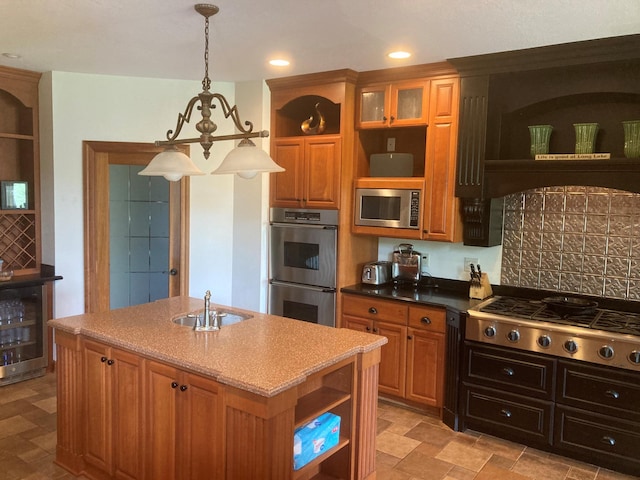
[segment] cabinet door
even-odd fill
[[[191,374],[184,374],[183,389],[179,394],[180,422],[178,464],[177,477],[187,480],[210,479],[220,479],[224,477],[223,418],[223,409],[219,385],[214,381]]]
[[[304,145],[303,138],[286,138],[284,139],[275,139],[272,151],[272,155],[277,164],[285,168],[285,172],[273,173],[271,175],[270,188],[271,206],[278,207],[301,207],[302,203],[304,186],[303,182],[304,168]]]
[[[86,419],[85,442],[85,459],[87,463],[119,479],[135,479],[140,477],[141,437],[140,361],[138,356],[85,339],[84,344],[84,368]]]
[[[147,447],[146,464],[145,472],[147,480],[152,480],[169,477],[173,478],[176,471],[177,395],[179,391],[178,374],[177,369],[158,363],[149,361],[146,366],[145,373],[145,407],[146,411],[145,426],[145,443]]]
[[[83,353],[85,404],[86,408],[85,429],[85,442],[84,457],[86,462],[110,474],[112,473],[112,456],[113,434],[111,426],[113,409],[112,392],[111,370],[107,364],[111,352],[110,348],[100,343],[85,340]]]
[[[336,136],[316,136],[318,137],[305,139],[305,152],[304,187],[303,201],[306,208],[339,208],[339,202],[341,146],[340,137]]]
[[[356,126],[358,128],[379,128],[388,126],[390,104],[389,100],[390,96],[390,85],[376,85],[359,88],[357,99],[358,100]]]
[[[379,376],[379,392],[386,393],[402,397],[405,391],[406,358],[407,336],[407,327],[391,323],[383,322],[374,322],[373,329],[373,333],[384,336],[388,339],[388,343],[382,346]]]
[[[445,345],[444,334],[425,331],[409,327],[407,358],[407,375],[406,398],[412,400],[437,407],[442,407],[443,391]]]
[[[344,315],[342,318],[342,327],[354,330],[368,333],[372,333],[373,327],[373,321],[361,318]]]
[[[429,110],[429,81],[417,80],[419,81],[402,82],[391,85],[390,94],[390,111],[389,126],[395,127],[404,126],[409,126],[426,125],[428,120]]]
[[[462,235],[461,220],[458,200],[455,196],[455,181],[459,87],[457,78],[451,78],[431,81],[431,106],[429,116],[429,126],[427,138],[427,148],[425,168],[425,198],[423,223],[424,227],[423,238],[429,240],[435,240],[453,242],[461,241]]]

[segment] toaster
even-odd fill
[[[391,280],[391,262],[387,261],[378,261],[365,264],[362,273],[362,283],[372,285],[381,285],[387,283]]]

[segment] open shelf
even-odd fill
[[[349,400],[351,397],[350,393],[339,391],[329,387],[321,387],[321,388],[299,399],[296,409],[295,417],[296,419],[296,428],[316,418],[318,415],[319,408],[325,411],[329,411]]]
[[[321,468],[321,464],[339,451],[347,446],[350,442],[348,438],[341,436],[337,444],[326,452],[309,462],[298,470],[294,470],[293,480],[303,479],[307,479],[310,471],[313,471],[314,469]],[[334,479],[343,478],[330,475],[321,472],[309,478],[316,480],[323,479]]]

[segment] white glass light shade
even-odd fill
[[[228,153],[218,168],[211,172],[213,174],[237,174],[241,177],[247,179],[255,177],[257,173],[264,172],[282,172],[286,170],[275,163],[265,151],[258,147],[249,139],[243,139],[238,146]]]
[[[179,181],[183,176],[204,175],[205,173],[200,170],[187,155],[179,151],[175,146],[170,146],[165,151],[156,155],[146,167],[138,173],[138,175],[151,176],[162,176],[169,181]]]

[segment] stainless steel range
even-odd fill
[[[466,339],[474,341],[519,349],[635,371],[640,371],[640,313],[635,313],[597,308],[595,302],[591,306],[587,305],[573,313],[559,313],[553,309],[544,301],[505,296],[496,296],[479,304],[468,311],[469,318],[466,326]]]

